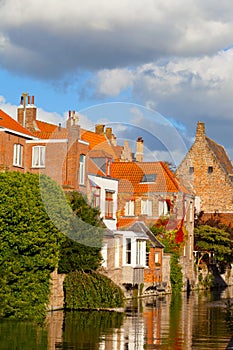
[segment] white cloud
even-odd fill
[[[97,87],[96,92],[101,95],[116,96],[123,90],[131,86],[132,86],[133,80],[133,76],[131,72],[129,70],[125,69],[117,69],[109,70],[105,69],[98,72],[97,77],[97,81],[96,85]]]
[[[0,57],[2,65],[8,69],[26,73],[30,75],[40,77],[46,80],[59,77],[85,69],[90,70],[117,69],[149,63],[158,58],[177,56],[194,56],[213,53],[232,44],[232,36],[233,26],[232,17],[233,13],[231,0],[225,0],[223,4],[217,1],[183,0],[156,0],[135,0],[113,1],[101,0],[97,1],[87,0],[79,4],[74,0],[61,1],[49,0],[22,1],[9,0],[1,2],[0,23]],[[111,86],[113,95],[117,90],[117,86]],[[119,81],[119,88],[125,82]]]

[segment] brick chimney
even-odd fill
[[[35,105],[34,104],[34,96],[29,96],[29,94],[27,93],[23,93],[21,97],[20,104],[20,105],[17,110],[17,121],[23,126],[29,130],[33,132],[37,129],[36,122],[37,109]]]
[[[144,142],[141,136],[139,137],[138,138],[136,142],[136,161],[139,162],[143,162],[144,145],[143,142],[144,144]]]
[[[68,115],[68,119],[66,123],[66,126],[68,130],[68,137],[74,141],[75,140],[79,139],[80,135],[80,126],[78,123],[79,120],[78,115],[76,112],[77,111],[72,111],[70,110]]]
[[[205,132],[205,124],[204,122],[200,122],[200,120],[197,124],[196,133],[196,141],[197,141],[201,140],[200,141],[204,140],[206,135]]]
[[[101,124],[97,124],[95,127],[95,133],[100,135],[104,135],[104,131],[105,125]]]
[[[112,133],[112,128],[111,127],[107,127],[105,132],[106,134],[107,139],[111,141],[112,139],[113,134]]]

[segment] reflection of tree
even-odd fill
[[[178,350],[182,349],[182,337],[181,320],[182,302],[182,298],[181,294],[177,293],[176,293],[172,295],[172,297],[170,305],[170,323],[169,334],[169,338],[172,342],[172,349],[174,350]]]
[[[110,334],[114,332],[114,329],[119,328],[122,326],[124,314],[122,313],[103,311],[80,311],[76,312],[69,312],[65,314],[63,329],[64,329],[63,336],[63,343],[68,344],[72,342],[72,346],[75,348],[83,348],[99,349],[99,344],[101,337],[105,334]]]
[[[47,350],[47,343],[48,339],[47,330],[35,324],[28,322],[22,322],[10,320],[1,320],[0,325],[0,350],[14,350],[18,349],[29,350]]]

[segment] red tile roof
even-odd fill
[[[120,179],[119,184],[119,192],[126,192],[130,193],[139,194],[150,192],[180,192],[189,193],[178,181],[168,167],[162,162],[113,162],[112,167],[112,177]],[[156,174],[156,178],[154,182],[142,182],[143,175],[148,175],[150,174]]]
[[[81,139],[89,143],[91,151],[92,150],[96,150],[103,151],[107,154],[111,156],[114,160],[119,160],[123,147],[121,146],[116,146],[112,145],[105,135],[101,135],[94,132],[88,130],[80,129],[81,137]]]
[[[41,121],[37,120],[36,122],[38,129],[38,130],[33,132],[34,135],[39,138],[44,139],[66,139],[68,136],[68,132],[66,128],[59,128],[57,125]]]
[[[5,128],[10,130],[13,132],[20,133],[30,137],[31,139],[34,135],[20,124],[15,120],[3,111],[0,108],[0,128]]]

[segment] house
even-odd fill
[[[108,231],[104,238],[104,244],[102,250],[103,260],[104,258],[103,267],[103,272],[116,283],[126,290],[132,290],[135,286],[139,290],[140,285],[144,283],[144,271],[147,266],[146,251],[147,242],[149,238],[145,232],[136,232],[130,229],[126,231],[122,230]]]
[[[190,191],[186,189],[178,179],[174,175],[164,162],[144,162],[136,161],[134,162],[113,162],[112,167],[112,176],[119,179],[118,194],[118,203],[117,224],[119,230],[129,227],[138,221],[142,221],[149,227],[161,220],[165,220],[167,229],[172,230],[176,229],[179,236],[178,240],[182,245],[182,249],[180,253],[180,260],[182,264],[184,280],[194,281],[193,270],[193,249],[194,239],[193,235],[194,221],[194,197]],[[153,273],[149,275],[151,284],[155,277]],[[164,256],[163,262],[166,261]]]
[[[203,219],[213,218],[233,227],[233,168],[232,163],[223,146],[220,145],[208,137],[206,135],[204,122],[198,122],[197,124],[195,141],[177,169],[176,175],[188,189],[194,193],[195,197],[195,206],[197,213],[204,212]]]

